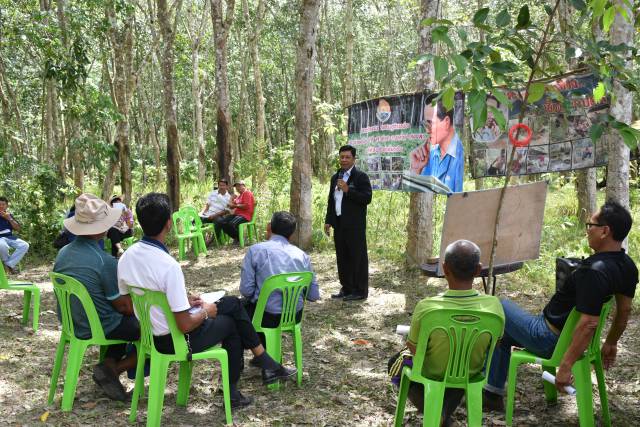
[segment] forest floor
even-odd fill
[[[304,374],[302,388],[290,382],[278,391],[269,391],[262,385],[259,370],[246,365],[240,384],[241,390],[256,399],[254,405],[233,413],[236,425],[257,426],[288,425],[349,426],[379,426],[392,425],[396,396],[386,373],[387,358],[402,347],[402,338],[394,333],[397,324],[409,324],[411,312],[419,299],[444,291],[446,282],[428,278],[415,271],[407,271],[401,263],[380,259],[372,260],[370,267],[370,296],[366,302],[346,303],[329,298],[338,288],[334,254],[313,252],[312,257],[322,293],[321,301],[308,304],[303,326],[304,356]],[[62,379],[53,406],[46,404],[51,368],[60,328],[55,313],[55,298],[47,278],[50,264],[23,271],[19,278],[35,282],[43,289],[40,328],[36,334],[21,325],[21,294],[0,291],[0,425],[81,425],[126,426],[129,413],[128,404],[107,400],[91,379],[92,365],[97,362],[97,349],[90,349],[85,356],[73,410],[63,414],[59,408],[62,392]],[[605,375],[614,426],[640,426],[640,363],[635,353],[640,349],[640,315],[636,310],[620,343],[617,364]],[[173,368],[167,384],[162,421],[166,426],[222,425],[224,418],[221,396],[217,394],[219,371],[216,365],[199,361],[193,375],[191,395],[186,408],[176,406],[177,369]],[[539,371],[530,365],[520,369],[517,391],[514,426],[579,425],[574,397],[560,396],[558,405],[548,406],[544,400]],[[228,294],[237,295],[241,263],[245,250],[238,248],[211,250],[207,257],[182,262],[189,290],[197,292],[225,289]],[[505,275],[498,280],[499,294],[513,299],[532,311],[539,311],[549,297],[546,286],[522,286]],[[409,402],[404,420],[407,425],[420,426],[423,420]],[[488,426],[505,426],[504,415],[485,413],[484,424]],[[462,405],[454,414],[454,425],[466,426],[466,411]],[[290,340],[285,340],[285,365],[294,366]],[[146,419],[146,399],[141,402],[137,425],[143,425]],[[594,386],[596,412],[600,410],[597,390]],[[130,390],[134,383],[126,378],[125,385]]]

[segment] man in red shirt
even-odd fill
[[[255,201],[252,192],[247,189],[244,180],[240,180],[233,184],[239,195],[232,200],[229,204],[229,207],[235,210],[233,214],[225,216],[219,223],[215,225],[216,233],[219,233],[220,229],[235,240],[238,241],[238,228],[239,224],[249,222],[253,217],[255,205]]]

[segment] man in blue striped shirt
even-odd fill
[[[291,213],[282,211],[274,213],[270,222],[267,227],[267,234],[268,240],[251,246],[244,258],[241,274],[240,292],[245,299],[245,307],[249,316],[253,317],[260,292],[265,280],[272,275],[294,272],[307,271],[313,272],[310,258],[305,252],[289,242],[289,239],[296,229],[296,219]],[[280,293],[273,293],[269,298],[266,306],[262,324],[263,327],[274,327],[279,326],[282,308],[282,298]],[[320,299],[318,284],[315,275],[305,298],[310,301],[316,301]],[[298,306],[297,320],[301,320],[303,303],[301,296]],[[264,334],[259,335],[264,345]]]

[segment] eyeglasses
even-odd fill
[[[592,227],[601,227],[606,226],[606,224],[592,223],[585,223],[585,226],[587,230],[591,228]]]

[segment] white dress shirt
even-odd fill
[[[334,192],[335,208],[336,214],[337,216],[341,216],[341,207],[342,201],[344,194],[342,190],[336,185],[336,188]],[[349,170],[345,171],[342,177],[343,181],[347,182],[350,176],[350,174],[353,168],[353,165]]]

